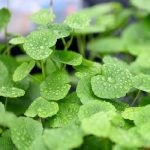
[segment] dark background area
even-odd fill
[[[84,1],[84,5],[87,6],[91,6],[95,5],[99,3],[113,2],[118,2],[123,3],[121,4],[125,7],[128,7],[129,5],[129,0],[82,0]]]

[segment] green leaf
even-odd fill
[[[54,34],[53,32],[48,29],[44,29],[42,30],[38,30],[33,32],[27,36],[25,42],[23,46],[27,54],[32,58],[36,60],[41,60],[47,58],[52,52],[53,51],[49,48],[55,45],[57,40],[57,38]]]
[[[71,51],[54,51],[52,54],[52,58],[56,61],[62,63],[74,66],[77,66],[81,64],[82,62],[82,55],[79,54]]]
[[[79,128],[73,125],[74,126],[65,127],[67,128],[50,129],[45,130],[44,135],[43,134],[44,141],[47,147],[52,150],[67,150],[79,147],[82,143],[83,142],[83,138],[81,137],[83,137],[82,132]]]
[[[25,37],[20,36],[18,37],[13,38],[8,42],[11,44],[16,45],[25,43]]]
[[[120,128],[112,127],[111,128],[109,131],[109,138],[114,142],[120,145],[128,148],[132,148],[141,147],[143,142],[142,143],[142,139],[135,129],[136,128],[132,128],[129,130],[125,130]]]
[[[55,115],[57,116],[55,116],[49,120],[50,127],[64,127],[70,124],[72,124],[76,122],[78,118],[78,114],[79,108],[80,106],[78,104],[64,103],[60,103],[59,106],[59,110],[57,114]]]
[[[14,144],[13,145],[10,135],[11,137],[10,132],[6,133],[4,131],[4,133],[0,138],[0,149],[3,150],[17,150]],[[6,132],[7,132],[7,131],[6,130]],[[8,133],[9,133],[9,134],[8,135]]]
[[[81,102],[83,103],[81,104],[85,104],[91,101],[97,100],[100,99],[96,97],[93,92],[91,86],[91,77],[87,77],[80,79],[77,85],[76,92],[77,92],[77,96],[79,97]]]
[[[13,75],[13,81],[15,81],[15,82],[23,80],[31,71],[35,65],[35,61],[30,61],[29,63],[25,62],[23,63],[19,66],[18,66]]]
[[[139,9],[141,9],[149,12],[150,14],[150,6],[149,8],[150,4],[150,1],[148,0],[143,0],[145,1],[141,0],[130,0],[132,4],[133,5]]]
[[[57,103],[53,102],[49,102],[43,98],[41,97],[38,98],[33,101],[33,102],[26,111],[25,114],[26,116],[31,117],[35,117],[37,115],[42,118],[45,118],[50,117],[54,115],[58,112],[59,108]]]
[[[109,64],[104,64],[102,70],[102,75],[99,75],[92,77],[91,81],[92,87],[92,89],[95,95],[101,98],[111,99],[112,98],[119,98],[125,96],[128,91],[129,93],[129,91],[132,86],[132,76],[128,70],[121,67],[115,64],[111,64],[107,63]]]
[[[43,140],[43,138],[44,137],[40,136],[36,138],[33,142],[29,149],[30,150],[49,150]]]
[[[111,121],[115,114],[114,112],[110,111],[106,112],[100,112],[93,115],[89,117],[82,120],[81,122],[81,126],[86,135],[92,135],[90,134],[100,137],[106,137],[108,136],[111,125]]]
[[[143,107],[136,107],[126,108],[124,112],[122,112],[122,115],[124,119],[126,119],[133,120],[136,125],[140,125],[144,123],[150,122],[150,105],[147,105]]]
[[[20,97],[24,95],[25,93],[25,91],[21,89],[14,87],[7,87],[4,86],[0,87],[0,96],[13,98],[18,97]]]
[[[48,27],[52,32],[53,30],[53,33],[57,36],[58,40],[60,38],[68,37],[72,31],[72,29],[67,25],[63,23],[59,24],[49,24]]]
[[[31,21],[32,21],[37,24],[44,25],[49,23],[53,21],[55,17],[55,16],[52,12],[52,15],[49,10],[45,9],[42,9],[37,12],[33,13],[31,17],[30,16]]]
[[[150,21],[148,20],[143,20],[143,21],[136,23],[132,24],[125,29],[122,36],[123,40],[125,44],[125,46],[130,53],[134,55],[140,55],[141,53],[149,51],[150,43],[149,45],[150,41],[150,32],[149,34]]]
[[[77,72],[75,74],[77,77],[82,78],[89,76],[93,76],[97,74],[100,74],[102,69],[102,68],[101,64],[91,61],[84,59],[83,58],[81,65],[77,66],[74,66],[74,67]]]
[[[2,102],[0,102],[0,112],[5,112],[5,108]]]
[[[16,146],[18,149],[19,150],[28,150],[32,143],[35,139],[37,137],[41,135],[42,135],[42,131],[43,129],[41,123],[34,120],[30,118],[21,117],[17,119],[15,123],[11,128],[11,137],[13,142]]]
[[[63,99],[60,101],[63,103],[73,103],[81,105],[80,99],[78,97],[76,92],[73,92],[67,96]]]
[[[8,84],[9,82],[9,73],[7,69],[7,68],[4,63],[0,61],[0,87]]]
[[[40,90],[41,96],[45,98],[45,99],[52,100],[59,100],[64,98],[67,94],[71,86],[68,83],[68,77],[66,73],[61,71],[57,71],[52,73],[46,78],[46,80],[42,82],[40,86]]]
[[[138,74],[140,75],[135,76],[134,79],[134,87],[138,89],[146,92],[150,92],[150,75]]]
[[[1,8],[0,11],[0,20],[1,18],[0,25],[0,30],[6,27],[8,23],[10,20],[11,14],[7,8]]]
[[[140,138],[141,136],[144,142],[143,143],[143,147],[145,147],[149,148],[150,146],[150,122],[142,124],[137,128],[139,135],[140,133]]]
[[[17,118],[13,113],[2,111],[4,112],[0,112],[0,125],[7,127],[11,127],[15,122],[16,124],[16,120]]]
[[[101,38],[93,40],[88,43],[88,48],[91,52],[106,53],[114,53],[123,52],[124,50],[124,46],[123,42],[120,38],[116,37],[108,37],[104,38]]]
[[[69,16],[68,15],[64,22],[66,24],[71,28],[76,29],[82,29],[89,26],[90,24],[90,19],[86,16],[88,15],[77,13],[75,13],[73,14]]]
[[[115,112],[116,110],[114,106],[108,102],[95,100],[90,102],[89,102],[81,106],[79,110],[78,116],[80,120],[84,120],[82,119],[87,118],[93,115],[94,114],[98,113],[99,112],[100,112],[114,111]]]
[[[115,145],[112,150],[139,150],[136,148],[128,148],[124,146],[119,145]]]

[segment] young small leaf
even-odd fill
[[[61,71],[57,71],[52,73],[46,78],[46,80],[42,82],[40,86],[40,90],[41,96],[45,98],[45,99],[52,100],[59,100],[64,98],[67,94],[70,88],[70,85],[68,83],[68,77],[66,73]]]
[[[44,25],[45,25],[53,21],[55,17],[55,15],[50,13],[50,11],[46,9],[42,9],[40,10],[37,12],[36,12],[33,14],[32,15],[30,18],[31,20],[32,21],[37,24]]]
[[[53,32],[48,29],[44,29],[42,30],[38,30],[33,32],[27,36],[25,42],[23,46],[27,54],[32,58],[36,60],[41,60],[47,58],[52,52],[53,51],[49,48],[53,46],[54,46],[57,40],[57,38],[54,34]]]
[[[33,101],[33,102],[26,111],[25,114],[26,116],[31,117],[35,117],[37,115],[42,118],[45,118],[50,117],[54,115],[58,112],[59,108],[57,103],[55,102],[49,102],[43,98],[41,97],[38,98]]]
[[[66,24],[71,28],[74,29],[82,29],[89,26],[90,25],[90,21],[89,17],[84,14],[80,13],[82,14],[78,13],[75,13],[71,15],[66,18],[64,22]]]
[[[82,62],[82,56],[79,54],[74,52],[68,51],[55,51],[52,53],[52,57],[54,60],[59,62],[62,63],[74,66],[77,66],[81,64]]]
[[[0,30],[4,28],[8,23],[10,19],[11,15],[11,14],[7,8],[1,8],[0,11],[0,20],[1,18],[0,25]]]
[[[53,33],[57,36],[58,40],[59,38],[63,38],[69,36],[72,31],[72,29],[67,25],[63,23],[61,24],[49,24],[48,27],[52,32],[53,30]]]
[[[23,63],[19,66],[18,66],[13,75],[13,81],[18,82],[16,81],[21,81],[22,80],[28,75],[35,65],[35,61],[30,61],[29,63],[25,62]]]
[[[4,86],[0,87],[0,96],[13,98],[18,97],[20,97],[24,95],[25,93],[25,91],[21,89],[14,87],[7,87]]]
[[[8,42],[11,44],[16,45],[25,43],[25,37],[20,36],[18,37],[13,38]]]

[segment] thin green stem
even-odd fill
[[[43,61],[41,61],[41,65],[43,78],[44,80],[46,76],[45,73],[45,66]]]
[[[73,35],[71,35],[71,37],[69,41],[67,43],[64,50],[67,51],[65,50],[69,50],[68,49],[71,45],[73,41]]]
[[[5,111],[7,108],[8,98],[6,96],[5,103]]]
[[[34,75],[29,74],[30,78],[38,82],[40,82],[40,80],[33,76]]]
[[[82,39],[80,36],[77,36],[77,41],[78,49],[81,55],[82,54],[84,57],[84,47]]]
[[[134,99],[131,104],[131,106],[134,106],[139,97],[141,93],[141,91],[139,89]]]
[[[67,43],[66,42],[64,38],[60,38],[62,39],[62,42],[64,46],[65,47]]]

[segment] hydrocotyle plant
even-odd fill
[[[127,150],[150,149],[150,76],[149,72],[150,66],[149,58],[150,54],[150,23],[149,19],[150,9],[150,2],[147,0],[143,1],[131,0],[132,7],[124,9],[119,3],[108,3],[94,6],[90,8],[86,8],[69,16],[61,23],[54,23],[55,16],[52,8],[53,0],[50,4],[50,9],[44,9],[35,13],[29,18],[37,25],[37,29],[26,36],[10,34],[7,30],[7,26],[11,16],[10,11],[6,8],[0,9],[0,29],[5,35],[5,43],[0,43],[0,142],[0,150],[69,150],[73,149],[82,150]],[[73,42],[77,42],[77,49],[71,50]],[[12,53],[17,46],[19,51],[17,56]],[[136,21],[129,23],[129,19],[134,17]],[[64,47],[59,49],[57,43],[61,43]]]

